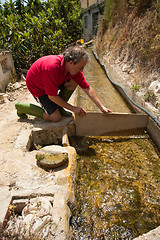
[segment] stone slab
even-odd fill
[[[147,127],[148,121],[148,117],[147,115],[139,114],[117,113],[111,113],[107,114],[94,112],[90,112],[84,117],[75,116],[76,135],[79,136],[87,136],[85,135],[94,136],[112,136],[117,135],[115,136],[132,135],[143,134]]]
[[[69,239],[70,233],[69,221],[70,217],[70,210],[67,204],[74,205],[74,183],[76,164],[76,152],[74,148],[69,146],[65,147],[53,145],[45,147],[50,150],[48,151],[55,152],[68,152],[68,164],[62,167],[59,167],[53,171],[47,171],[37,166],[35,156],[38,152],[37,150],[30,152],[24,152],[20,154],[21,149],[16,149],[13,154],[13,148],[12,151],[12,157],[7,158],[6,153],[3,157],[10,163],[4,165],[1,171],[6,172],[10,175],[1,182],[1,189],[0,203],[1,207],[0,218],[0,225],[4,226],[7,216],[7,210],[10,203],[14,200],[19,201],[32,198],[39,196],[53,196],[54,200],[53,209],[53,220],[56,226],[53,230],[54,239],[58,240],[63,239]],[[14,158],[18,161],[13,161]],[[11,166],[10,162],[13,163]]]
[[[38,151],[36,155],[37,163],[38,164],[46,168],[56,168],[62,165],[68,161],[68,155],[67,151],[56,151],[51,149],[50,146],[47,146]]]
[[[7,215],[7,211],[10,203],[11,203],[12,199],[12,196],[8,189],[8,186],[4,186],[0,188],[1,198],[1,202],[0,200],[1,205],[0,212],[0,227],[4,227],[5,225],[5,223],[4,219],[5,219]]]
[[[160,240],[160,226],[156,228],[157,229],[152,230],[147,233],[140,236],[136,238],[133,239],[136,240]]]

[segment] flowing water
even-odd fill
[[[79,138],[76,143],[78,155],[78,159],[75,196],[76,194],[76,204],[71,221],[71,225],[73,229],[73,239],[78,240],[98,240],[102,239],[109,240],[133,239],[133,238],[149,231],[160,225],[160,190],[159,185],[160,173],[159,160],[160,154],[150,138],[147,134],[142,136],[116,137],[91,137]],[[128,106],[107,79],[105,74],[90,52],[91,57],[90,62],[86,67],[84,73],[87,80],[93,87],[104,104],[113,111],[118,112],[131,112]],[[99,111],[80,90],[80,105],[87,110]]]
[[[107,78],[105,73],[99,64],[96,60],[91,51],[90,49],[89,51],[89,55],[90,59],[88,64],[85,67],[83,72],[87,81],[95,90],[99,98],[103,103],[106,107],[110,108],[113,112],[118,112],[129,113],[132,111],[131,110],[127,104],[123,99],[116,89]],[[80,89],[79,92],[79,105],[85,109],[87,111],[94,111],[98,112],[100,111],[96,105],[92,102],[84,92]]]

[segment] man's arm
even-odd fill
[[[96,105],[102,112],[107,113],[111,112],[111,110],[105,107],[97,96],[96,93],[92,87],[91,86],[88,88],[82,90],[89,96],[89,97]]]
[[[84,116],[86,115],[86,111],[82,108],[81,107],[77,107],[73,106],[65,101],[59,96],[48,96],[50,100],[54,102],[61,107],[65,108],[71,111],[80,116]]]

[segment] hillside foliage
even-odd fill
[[[0,8],[0,48],[10,50],[12,54],[16,68],[29,68],[32,63],[38,58],[45,55],[54,54],[60,53],[66,46],[75,41],[81,36],[82,29],[81,10],[79,1],[71,0],[72,1],[64,0],[49,0],[45,1],[35,0],[14,0],[16,1],[9,0],[4,3]]]
[[[160,1],[158,0],[106,0],[105,12],[99,24],[99,30],[96,39],[96,46],[98,54],[107,54],[108,51],[115,59],[119,58],[122,62],[124,59],[132,65],[138,64],[140,67],[146,71],[150,71],[154,70],[159,71],[160,69]]]

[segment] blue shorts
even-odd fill
[[[39,102],[42,107],[47,114],[50,115],[55,112],[58,108],[59,106],[57,104],[50,100],[47,94],[45,94],[39,97],[33,97],[35,98],[37,102]],[[62,90],[66,87],[64,87],[64,83],[62,84],[57,88],[61,90]]]

